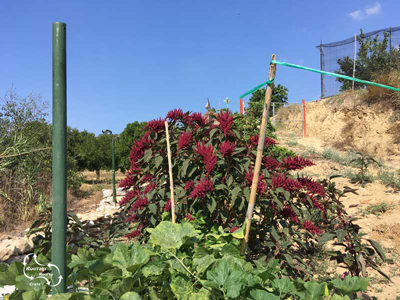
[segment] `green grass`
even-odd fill
[[[386,203],[387,202],[381,202],[383,203],[375,204],[369,204],[361,213],[363,216],[371,214],[378,216],[379,216],[391,210],[395,207],[395,205]]]

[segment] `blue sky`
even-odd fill
[[[266,80],[271,53],[276,53],[277,59],[319,69],[319,52],[315,47],[321,40],[325,43],[337,41],[353,36],[361,27],[365,32],[388,27],[399,26],[400,1],[313,1],[242,1],[231,0],[199,1],[163,1],[143,0],[139,1],[25,0],[2,0],[0,4],[0,96],[13,85],[21,97],[31,92],[38,93],[51,104],[52,91],[51,52],[52,22],[67,22],[68,125],[81,130],[86,129],[97,134],[104,129],[110,129],[115,133],[121,132],[127,123],[164,117],[168,110],[175,108],[203,112],[208,97],[213,107],[218,108],[218,99],[231,98],[231,110],[239,110],[239,95]],[[303,98],[308,101],[317,99],[320,94],[320,83],[318,74],[278,66],[276,82],[288,86],[290,102],[299,102]]]

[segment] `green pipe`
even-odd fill
[[[52,267],[53,277],[52,285],[58,284],[52,288],[52,294],[66,293],[66,242],[67,208],[66,204],[67,192],[67,142],[66,135],[67,131],[66,108],[66,24],[57,22],[53,24],[52,38],[53,72],[53,105],[52,144],[52,246],[52,262],[57,268]],[[60,273],[58,274],[57,267]]]
[[[112,134],[112,176],[113,194],[113,203],[116,204],[116,193],[115,176],[115,146],[114,137]]]

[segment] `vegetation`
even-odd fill
[[[264,88],[258,90],[253,93],[249,100],[249,105],[247,109],[246,108],[246,113],[257,120],[260,120],[262,116],[263,108],[265,101],[265,97],[266,89]],[[280,84],[276,86],[275,85],[272,93],[271,102],[282,104],[288,103],[288,88]],[[272,117],[272,110],[270,110],[270,117]]]
[[[124,130],[119,135],[118,141],[115,144],[116,165],[121,171],[125,171],[130,169],[130,165],[129,156],[131,148],[133,141],[139,139],[143,134],[143,129],[147,122],[139,122],[135,121],[135,122],[127,124]]]
[[[373,214],[377,216],[379,216],[384,213],[393,209],[394,207],[394,205],[393,204],[389,204],[385,202],[382,202],[378,204],[370,204],[362,211],[362,215],[364,216],[369,214]]]
[[[383,40],[379,41],[377,34],[372,40],[371,37],[365,38],[363,30],[360,30],[360,35],[357,37],[358,49],[355,69],[356,77],[364,80],[373,81],[383,74],[389,74],[391,70],[398,68],[400,61],[400,47],[398,48],[393,47],[388,52],[389,33],[385,31]],[[339,70],[337,70],[337,73],[352,77],[353,75],[353,68],[354,60],[348,56],[343,58],[338,59]],[[341,92],[352,88],[352,81],[337,78],[338,81],[342,83]],[[365,84],[355,82],[355,88],[365,88]]]
[[[22,222],[27,221],[40,203],[47,202],[51,186],[51,139],[51,129],[46,122],[46,103],[42,101],[40,95],[30,94],[24,99],[17,95],[14,89],[10,89],[0,101],[0,214],[0,227],[6,228],[17,221]]]
[[[129,244],[119,243],[110,248],[102,248],[96,251],[80,248],[77,253],[70,258],[69,267],[71,271],[67,284],[73,287],[70,294],[59,294],[49,299],[199,299],[240,299],[263,300],[296,299],[301,300],[338,299],[349,300],[355,293],[367,290],[368,278],[346,276],[322,282],[312,280],[306,281],[285,276],[281,270],[279,260],[273,259],[267,263],[264,259],[247,261],[240,254],[239,247],[243,234],[244,227],[232,233],[225,233],[222,228],[203,234],[196,223],[187,220],[178,225],[165,220],[151,230],[149,242],[143,246],[139,243]],[[8,299],[46,299],[50,286],[43,284],[29,288],[29,280],[24,274],[22,262],[14,262],[9,268],[0,264],[0,285],[15,284],[18,290]],[[78,291],[80,282],[87,282],[88,293]],[[41,264],[49,263],[41,256]],[[38,282],[44,280],[37,278]]]

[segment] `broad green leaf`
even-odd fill
[[[193,258],[193,266],[196,267],[196,270],[198,274],[202,273],[207,270],[209,266],[213,264],[216,260],[213,255],[208,255],[198,258]]]
[[[163,157],[160,155],[158,155],[155,159],[155,167],[156,169],[160,166],[163,161]]]
[[[263,290],[255,289],[253,290],[251,290],[250,293],[251,299],[256,300],[278,300],[281,298],[278,296]]]
[[[336,235],[339,243],[342,243],[347,233],[347,231],[342,229],[340,229],[336,231]]]
[[[383,261],[387,260],[386,259],[385,254],[380,244],[377,242],[371,239],[367,239],[368,241],[378,254]]]
[[[156,276],[157,276],[161,275],[166,266],[166,264],[161,261],[156,259],[151,261],[143,267],[142,272],[145,277]]]
[[[43,292],[43,290],[29,290],[31,291],[24,292],[22,295],[22,299],[25,300],[40,300],[47,299],[47,294],[46,296]],[[69,298],[64,298],[67,299]]]
[[[148,205],[148,207],[153,214],[156,214],[157,212],[157,208],[156,204],[152,203]]]
[[[149,260],[149,254],[138,242],[133,245],[132,249],[129,249],[128,246],[123,243],[119,243],[116,248],[113,254],[112,260],[114,265],[122,270],[124,274],[129,274],[129,272],[134,272],[140,267],[146,264]]]
[[[226,182],[228,187],[233,183],[233,176],[231,175],[229,175]]]
[[[237,198],[241,190],[241,187],[240,186],[236,186],[232,191],[231,189],[231,198],[233,204],[234,202]]]
[[[163,221],[155,228],[147,229],[150,233],[150,243],[161,247],[165,249],[178,249],[189,239],[193,238],[197,236],[197,232],[191,224],[187,223],[178,224],[174,224],[168,221]]]
[[[212,282],[214,285],[224,289],[227,297],[234,298],[238,297],[243,286],[246,282],[246,274],[237,264],[233,264],[230,259],[224,259],[221,259],[213,269],[207,272],[207,280]]]
[[[192,282],[188,279],[178,276],[180,277],[175,277],[172,281],[170,285],[173,292],[177,298],[177,299],[182,300],[189,300],[191,295],[193,292]]]
[[[152,157],[152,151],[151,149],[147,149],[144,154],[143,158],[144,162],[148,163]]]
[[[331,281],[331,282],[336,289],[337,289],[343,294],[349,295],[356,292],[361,291],[365,291],[368,285],[369,281],[369,279],[364,277],[357,277],[347,276],[343,279],[345,280],[337,279]]]
[[[326,283],[319,283],[321,284],[314,282],[306,282],[304,285],[304,286],[307,291],[308,297],[307,295],[307,300],[321,300],[324,295],[325,291],[325,287]]]
[[[219,184],[215,186],[215,189],[218,190],[222,190],[226,188],[226,185],[224,184]]]
[[[121,298],[119,299],[122,300],[141,300],[142,298],[135,292],[128,292],[124,294],[123,294]]]
[[[322,246],[327,242],[332,239],[335,235],[336,234],[329,233],[325,233],[319,240],[318,245],[321,246]]]
[[[347,295],[343,296],[342,296],[335,294],[329,299],[332,300],[351,300]]]
[[[207,204],[207,207],[211,214],[213,213],[215,209],[217,204],[214,198],[209,199],[211,200],[211,203]]]
[[[182,176],[186,176],[187,169],[190,164],[191,160],[190,162],[190,159],[187,159],[183,162],[182,167]]]
[[[287,277],[283,277],[281,278],[275,278],[272,283],[272,287],[278,290],[281,296],[285,295],[290,292],[293,286],[294,286],[291,280]]]

